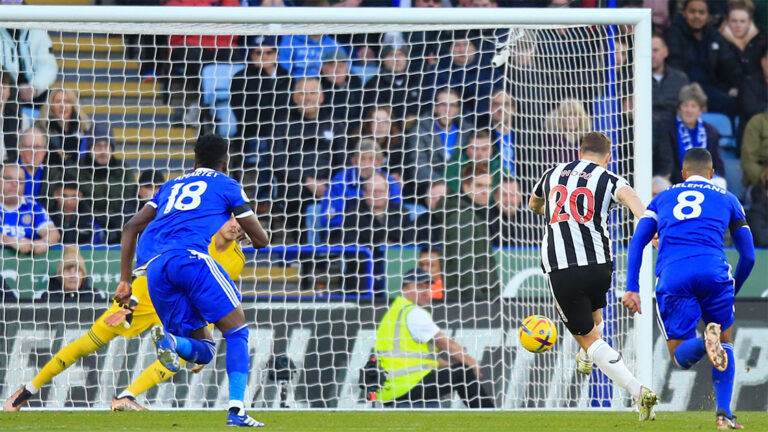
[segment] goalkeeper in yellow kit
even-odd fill
[[[4,411],[17,411],[44,385],[79,359],[96,351],[104,346],[117,336],[129,338],[136,337],[151,327],[161,324],[150,299],[146,276],[141,276],[132,281],[132,310],[115,303],[97,319],[86,334],[59,350],[54,356],[29,383],[23,386],[6,401],[3,408]],[[209,255],[218,262],[234,281],[238,278],[245,264],[245,256],[236,241],[242,235],[238,222],[232,217],[219,230],[212,239],[208,249]],[[112,401],[111,409],[115,411],[139,411],[146,409],[135,401],[137,396],[159,383],[175,375],[156,360],[132,383]],[[192,371],[197,372],[204,366],[198,365]]]

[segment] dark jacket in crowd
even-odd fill
[[[75,118],[69,120],[65,123],[67,126],[65,131],[58,121],[50,121],[48,126],[49,148],[49,152],[60,152],[63,160],[64,164],[69,166],[77,164],[81,149],[85,149],[90,147],[90,138],[86,135],[87,131],[81,131],[81,125],[79,119]]]
[[[666,119],[674,116],[676,112],[679,92],[681,88],[689,83],[687,75],[683,72],[673,67],[665,66],[664,70],[664,74],[660,82],[652,78],[652,84],[653,116],[658,119]]]
[[[343,125],[337,125],[328,116],[326,112],[322,112],[317,119],[306,119],[299,110],[295,109],[291,112],[288,129],[282,139],[284,148],[280,149],[275,156],[275,167],[286,169],[285,177],[289,183],[296,183],[303,184],[307,177],[322,179],[330,179],[333,172],[343,168],[345,164],[345,151],[346,151]]]
[[[446,299],[450,301],[460,301],[464,303],[481,300],[494,300],[500,297],[500,286],[495,255],[492,245],[488,225],[494,214],[491,207],[475,205],[471,199],[463,194],[452,193],[441,199],[437,206],[432,220],[442,226],[444,242],[441,249],[443,254]]]
[[[104,242],[104,236],[100,226],[94,216],[91,208],[86,202],[80,201],[77,214],[70,214],[65,216],[60,210],[55,211],[50,214],[53,223],[62,231],[61,244],[77,244],[81,245],[94,244],[100,244]]]
[[[741,121],[740,125],[741,130],[751,118],[755,115],[762,112],[768,111],[768,79],[762,74],[754,74],[746,78],[741,84],[739,88],[738,101],[738,106],[739,114]]]
[[[731,44],[730,46],[733,50],[735,54],[740,60],[743,72],[745,77],[757,74],[762,75],[762,70],[760,62],[761,57],[765,55],[768,48],[768,39],[765,32],[760,32],[747,43],[744,51],[739,50],[735,45]]]
[[[273,137],[273,127],[280,125],[284,125],[287,121],[289,110],[291,83],[291,78],[288,72],[278,64],[275,77],[263,75],[262,69],[249,63],[246,68],[234,75],[230,87],[230,105],[240,128],[237,134],[247,140],[257,137]]]
[[[325,78],[322,79],[322,85],[324,96],[324,105],[330,108],[332,119],[337,122],[348,122],[347,128],[351,129],[355,123],[361,121],[361,117],[363,93],[363,84],[361,79],[356,75],[349,73],[346,82],[340,87],[335,87],[330,81]]]
[[[122,225],[127,221],[126,216],[136,212],[136,199],[138,187],[135,171],[126,165],[123,159],[112,156],[105,167],[94,162],[89,153],[80,160],[79,167],[80,190],[83,194],[83,199],[92,206],[93,213],[101,226],[107,228],[107,243],[112,244],[120,243]]]
[[[658,152],[668,151],[672,160],[670,181],[674,184],[681,183],[683,180],[681,170],[682,162],[679,156],[676,123],[674,119],[660,125],[661,129],[659,133]],[[725,177],[725,167],[719,146],[720,135],[716,128],[708,123],[704,122],[707,138],[707,149],[712,155],[715,174],[722,177]],[[652,170],[656,173],[656,167]],[[659,171],[658,175],[663,175]]]
[[[71,302],[79,302],[85,304],[92,304],[106,301],[107,297],[104,292],[94,289],[89,278],[86,279],[77,291],[64,292],[63,288],[63,284],[60,277],[50,277],[48,290],[43,292],[34,300],[37,302],[48,302],[52,303]]]
[[[427,79],[423,73],[417,72],[412,73],[407,71],[397,74],[382,68],[380,72],[368,81],[365,86],[363,105],[367,108],[375,106],[388,105],[392,107],[392,120],[399,120],[409,117],[417,117],[424,102],[432,96],[423,85]]]
[[[483,55],[478,50],[471,64],[460,66],[453,63],[451,57],[443,57],[438,64],[435,79],[435,89],[447,86],[458,92],[462,101],[462,110],[467,115],[475,115],[488,112],[490,95],[496,85],[501,81],[503,73],[500,69],[493,68]]]
[[[746,212],[747,220],[753,236],[755,247],[768,248],[768,192],[765,188],[759,187],[752,187],[751,194],[752,204]]]
[[[15,161],[18,157],[19,122],[20,116],[18,106],[15,102],[9,99],[5,104],[5,108],[0,119],[2,134],[3,145],[6,152],[6,161]]]
[[[691,82],[697,82],[703,86],[710,85],[724,91],[738,87],[743,77],[741,61],[730,45],[714,27],[705,26],[701,39],[697,39],[689,25],[683,19],[678,19],[665,31],[665,38],[669,53],[666,63],[686,73]]]

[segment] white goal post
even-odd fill
[[[516,184],[523,196],[516,218],[494,220],[500,237],[484,264],[500,278],[499,298],[478,297],[462,304],[442,303],[435,307],[435,320],[482,362],[488,373],[482,384],[492,388],[500,409],[583,409],[592,406],[630,407],[629,397],[616,387],[601,397],[591,393],[599,378],[580,379],[572,370],[575,344],[560,322],[558,342],[551,352],[535,356],[520,349],[515,330],[524,316],[541,313],[559,321],[539,275],[536,231],[544,223],[527,210],[529,186],[549,163],[562,162],[549,154],[547,127],[565,101],[579,98],[590,129],[599,129],[616,140],[615,163],[646,204],[651,200],[652,145],[651,92],[651,11],[647,9],[580,9],[234,8],[73,6],[0,7],[0,28],[46,30],[54,40],[53,54],[61,68],[55,85],[80,92],[82,110],[107,119],[116,135],[114,153],[132,161],[131,169],[161,168],[173,175],[191,167],[194,140],[201,129],[187,125],[158,134],[170,120],[156,118],[186,109],[187,89],[168,91],[170,102],[144,98],[145,87],[157,88],[129,70],[132,59],[113,47],[111,39],[131,35],[232,35],[247,36],[330,35],[443,32],[435,59],[416,59],[434,63],[437,77],[442,60],[450,64],[454,42],[471,39],[488,62],[481,67],[499,74],[490,87],[519,99],[513,113],[504,105],[501,117],[516,117],[514,153],[517,174],[504,171],[504,160],[489,173]],[[237,284],[256,300],[244,302],[250,330],[251,374],[247,395],[257,408],[279,408],[281,402],[295,408],[365,409],[369,407],[357,388],[357,373],[375,344],[375,326],[398,290],[402,273],[418,262],[419,246],[394,247],[390,244],[354,245],[321,237],[316,215],[302,205],[291,211],[291,192],[269,192],[281,205],[273,230],[281,233],[269,248],[260,251],[246,250],[246,271]],[[22,300],[0,302],[0,398],[5,398],[31,378],[57,350],[87,331],[92,321],[109,306],[105,301],[70,307]],[[73,366],[53,380],[35,407],[49,408],[82,407],[103,409],[154,358],[148,337],[139,341],[116,339],[91,362]],[[615,283],[609,295],[609,334],[642,384],[654,384],[653,278],[651,249],[645,251],[641,276],[643,314],[632,317],[621,305],[631,220],[624,211],[614,211],[610,221],[616,259]],[[199,375],[183,373],[138,400],[154,408],[219,408],[225,404],[225,390],[224,358],[221,346],[216,360]],[[418,122],[442,88],[437,84],[416,86],[426,104],[403,122],[402,141],[415,144],[403,154],[403,171],[395,177],[413,197],[413,229],[433,229],[433,214],[445,215],[448,198],[463,194],[449,189],[433,209],[428,202],[433,189],[407,185],[407,177],[418,169],[422,148],[417,147]],[[56,270],[59,255],[5,259],[0,271],[7,281],[34,281],[35,287],[14,286],[30,294]],[[114,291],[114,247],[93,243],[81,246],[89,269],[104,269],[98,283]],[[269,380],[267,360],[279,352],[294,361],[298,374],[289,383],[288,400],[280,401],[280,384]],[[359,272],[361,295],[336,294],[328,287],[347,272]],[[331,173],[356,159],[352,127],[330,138],[343,138],[341,166],[331,165]],[[491,106],[491,93],[480,95],[483,78],[475,78],[471,92],[460,102]],[[550,50],[568,32],[573,43],[585,49],[583,58]],[[472,119],[475,129],[492,128],[492,113],[466,111],[457,116]],[[282,152],[270,147],[271,167],[296,152],[287,143]],[[514,61],[536,43],[527,55],[535,57],[532,76]],[[437,253],[446,264],[446,230],[440,226]],[[396,38],[374,43],[375,49],[410,41]],[[547,63],[555,78],[536,75],[538,65]],[[445,401],[442,408],[463,408],[458,398]],[[354,121],[364,123],[371,106],[362,108]],[[278,171],[266,181],[277,190],[280,181]],[[301,219],[292,234],[287,222],[293,215]],[[234,138],[245,133],[225,121]],[[117,119],[108,103],[116,104],[124,119]],[[248,149],[232,155],[248,160]],[[556,71],[558,62],[568,65],[566,71]],[[280,138],[277,126],[268,138]],[[44,276],[35,273],[44,260]],[[527,87],[532,91],[520,95],[516,89]],[[445,73],[449,84],[457,74]],[[387,269],[377,274],[380,260]],[[257,187],[243,183],[248,193]],[[488,229],[481,234],[491,243]],[[244,69],[247,57],[236,65]],[[619,65],[630,73],[621,76]],[[278,168],[290,171],[288,162]]]

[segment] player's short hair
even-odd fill
[[[606,155],[610,153],[611,147],[611,141],[608,136],[600,132],[589,132],[583,137],[580,149],[582,153],[589,153],[599,155]]]
[[[198,138],[194,149],[195,157],[195,162],[201,167],[214,169],[221,161],[226,161],[228,154],[228,145],[226,140],[220,136],[213,134],[207,134]]]
[[[685,154],[683,160],[683,167],[686,171],[698,173],[707,173],[713,168],[713,162],[711,154],[706,148],[695,147],[688,150]]]

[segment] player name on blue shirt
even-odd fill
[[[142,265],[156,256],[171,250],[191,250],[206,253],[212,236],[230,217],[233,212],[237,218],[253,215],[249,201],[242,188],[235,180],[222,173],[206,168],[199,168],[194,171],[166,182],[148,204],[158,210],[155,218],[147,227],[140,237],[137,248],[137,267]]]

